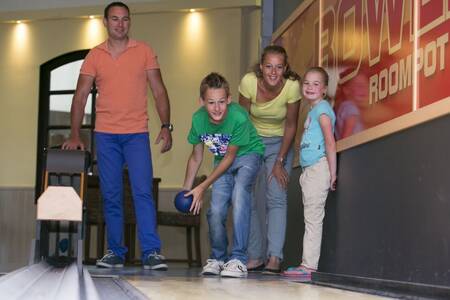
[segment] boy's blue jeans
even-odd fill
[[[251,194],[255,180],[261,164],[262,156],[256,153],[250,153],[240,157],[236,157],[233,163],[226,172],[215,181],[212,188],[212,194],[211,205],[208,211],[207,216],[209,227],[209,235],[212,252],[211,258],[225,262],[232,259],[237,259],[246,265],[247,261],[247,249],[250,226],[251,200]],[[226,226],[226,222],[229,205],[232,205],[233,223],[233,243],[230,256],[227,255],[228,242]]]
[[[156,214],[152,190],[153,173],[148,133],[124,134],[114,134],[95,132],[97,158],[101,192],[103,197],[104,213],[107,230],[108,249],[112,250],[117,255],[124,258],[127,249],[123,244],[123,229],[124,225],[123,210],[123,175],[124,165],[128,165],[128,170],[137,223],[138,235],[143,256],[144,258],[150,253],[155,251],[159,253],[161,246],[160,239],[156,229]]]

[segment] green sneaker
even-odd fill
[[[165,262],[165,257],[155,252],[151,252],[153,253],[148,254],[143,261],[143,265],[144,269],[151,270],[156,270],[165,271],[169,268]]]
[[[124,265],[124,259],[116,255],[113,251],[109,250],[108,250],[106,254],[99,260],[97,260],[96,265],[97,267],[106,268],[122,268]]]

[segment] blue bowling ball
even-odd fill
[[[177,194],[174,200],[174,204],[176,208],[179,212],[185,213],[189,213],[191,211],[189,211],[193,200],[193,196],[191,195],[187,197],[184,196],[188,191],[183,190],[178,193]]]

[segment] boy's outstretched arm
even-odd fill
[[[206,179],[206,180],[185,195],[193,195],[193,202],[191,206],[190,211],[194,214],[199,214],[203,201],[204,191],[227,170],[232,164],[237,154],[239,147],[234,145],[229,145],[226,153],[224,157],[218,165]]]
[[[201,165],[203,158],[204,147],[202,143],[200,143],[193,146],[193,150],[189,158],[186,169],[185,178],[183,186],[183,189],[186,190],[190,191],[192,187],[196,175]]]
[[[330,180],[330,188],[333,192],[336,188],[336,178],[337,180],[336,173],[336,144],[332,128],[332,123],[330,117],[324,114],[319,117],[319,123],[324,136],[325,144],[326,155],[329,167],[331,179]]]

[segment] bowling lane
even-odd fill
[[[290,281],[279,276],[265,276],[258,274],[250,274],[248,278],[244,279],[225,278],[215,277],[203,277],[199,275],[201,269],[197,268],[175,267],[169,264],[169,271],[165,272],[161,272],[136,270],[136,272],[122,271],[121,277],[125,279],[133,286],[150,299],[155,300],[171,300],[184,299],[195,300],[208,299],[229,300],[233,299],[250,300],[308,299],[309,300],[322,299],[345,300],[362,299],[389,299],[384,297],[353,292],[337,289],[319,286],[307,283],[297,282]]]

